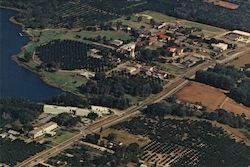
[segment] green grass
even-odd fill
[[[141,97],[132,96],[128,94],[125,94],[124,97],[129,99],[131,103],[131,105],[133,105],[137,103],[142,100],[144,99]]]
[[[217,33],[221,33],[226,31],[225,30],[221,28],[208,25],[200,23],[190,21],[184,20],[183,20],[179,22],[188,27],[196,27],[206,31]]]
[[[173,65],[165,63],[154,62],[158,68],[162,70],[172,74],[179,75],[183,74],[185,72],[184,69],[182,69]]]
[[[60,72],[55,72],[53,73],[44,71],[41,73],[45,80],[46,80],[51,84],[69,91],[74,92],[78,92],[77,87],[78,87],[87,82],[87,79],[82,76],[78,76],[78,75],[72,73]]]
[[[61,129],[55,132],[57,133],[54,137],[50,137],[47,139],[53,143],[59,144],[62,143],[71,138],[77,134],[77,132],[68,131],[66,130],[61,130]]]
[[[160,13],[152,11],[145,11],[141,13],[152,17],[157,23],[166,22],[170,22],[175,23],[177,20],[177,18],[165,15],[165,14]]]

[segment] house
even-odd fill
[[[171,37],[163,34],[160,34],[159,37],[159,39],[163,40],[167,40],[167,41],[171,40]]]
[[[88,79],[95,77],[95,72],[92,72],[85,70],[82,72],[78,74],[85,77]]]
[[[175,46],[170,46],[172,47],[168,47],[167,50],[172,53],[176,52],[177,51],[177,47]]]
[[[156,41],[157,43],[158,37],[156,36],[151,36],[149,39],[149,45],[153,45]]]
[[[118,51],[122,53],[126,54],[130,56],[130,58],[135,58],[135,54],[136,44],[133,42],[130,43],[122,46],[116,51]]]
[[[123,45],[124,42],[121,40],[114,40],[109,43],[118,47],[122,45]]]
[[[53,133],[53,130],[57,129],[60,126],[56,125],[58,124],[54,122],[51,122],[47,123],[44,125],[40,127],[36,128],[33,130],[29,132],[29,136],[34,139],[35,139],[42,136],[46,134],[50,134],[54,135],[56,133]]]
[[[16,136],[20,135],[20,132],[14,131],[15,130],[10,130],[9,129],[8,134]]]

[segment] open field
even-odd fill
[[[176,18],[174,17],[168,16],[164,14],[157,12],[148,10],[131,16],[131,20],[126,20],[125,18],[127,17],[118,18],[120,19],[115,19],[115,21],[120,21],[124,24],[134,28],[139,28],[143,25],[146,29],[150,29],[151,26],[149,25],[150,21],[150,19],[154,19],[156,22],[157,23],[168,22],[173,23],[177,23],[184,26],[191,27],[196,27],[208,32],[215,33],[223,33],[227,31],[221,28],[208,25],[204,24],[190,21]],[[142,18],[143,18],[141,22],[137,22],[136,16],[142,16]]]
[[[164,63],[154,62],[158,68],[162,70],[172,74],[179,75],[183,74],[185,71],[185,70],[171,64]]]
[[[192,83],[184,88],[176,94],[177,98],[184,101],[192,103],[195,103],[200,102],[202,105],[207,107],[212,110],[215,110],[220,107],[220,104],[223,103],[223,102],[226,97],[226,96],[224,93],[220,92],[215,88],[203,84],[197,83]]]
[[[55,85],[65,90],[69,90],[73,92],[78,92],[76,88],[87,82],[87,79],[82,76],[79,76],[73,73],[68,72],[56,72],[52,73],[43,71],[41,74],[44,79],[44,80],[53,85]]]
[[[142,147],[148,143],[150,142],[148,138],[138,135],[134,135],[127,132],[128,131],[119,130],[111,128],[110,128],[103,130],[101,134],[100,133],[101,137],[107,137],[108,135],[108,134],[112,133],[116,134],[116,138],[115,141],[121,142],[126,145],[128,145],[132,143],[137,143]]]
[[[71,138],[78,133],[76,132],[75,132],[63,130],[59,129],[61,130],[58,130],[56,135],[53,137],[48,138],[48,140],[52,142],[53,143],[59,144],[62,143],[67,140]]]
[[[235,114],[240,114],[244,113],[249,119],[250,117],[250,108],[246,107],[243,105],[239,104],[232,100],[233,99],[228,98],[225,103],[224,102],[223,109],[225,109],[227,111],[237,113]]]
[[[183,101],[191,103],[200,103],[204,106],[211,110],[215,110],[221,108],[233,113],[237,114],[241,114],[244,113],[249,119],[250,117],[250,108],[248,108],[234,101],[226,96],[222,91],[218,89],[204,84],[194,82],[184,88],[176,94],[177,98]]]
[[[246,64],[250,64],[250,52],[246,53],[246,54],[247,55],[239,57],[238,59],[234,60],[228,64],[233,65],[238,68],[239,68],[245,65]]]

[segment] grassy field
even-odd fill
[[[128,145],[132,143],[138,143],[141,147],[145,145],[149,142],[149,139],[148,138],[137,135],[130,134],[129,132],[121,130],[111,129],[113,128],[107,128],[109,129],[104,129],[101,134],[100,134],[102,138],[105,137],[107,137],[110,133],[114,133],[116,136],[115,141],[122,142],[123,144]]]
[[[67,140],[71,138],[77,134],[77,132],[68,131],[66,130],[60,130],[62,129],[59,130],[55,133],[58,133],[53,137],[48,138],[48,140],[52,142],[53,143],[58,144],[62,143]]]
[[[170,64],[155,62],[154,62],[158,68],[162,70],[172,74],[179,75],[183,74],[185,71],[185,70]]]
[[[52,73],[43,71],[41,74],[43,78],[51,84],[64,89],[64,90],[68,90],[72,92],[78,92],[77,87],[78,87],[87,82],[87,79],[82,76],[79,76],[73,73],[67,72],[58,72]]]
[[[209,32],[216,33],[221,33],[226,32],[225,30],[221,28],[208,25],[200,23],[189,21],[185,20],[182,20],[178,21],[179,23],[184,25],[188,27],[196,27]]]
[[[131,16],[131,20],[126,20],[125,17],[120,18],[115,20],[116,21],[120,21],[124,24],[134,28],[139,28],[143,25],[146,29],[150,29],[151,26],[149,25],[150,19],[154,19],[157,23],[167,22],[174,23],[178,23],[185,26],[190,27],[196,27],[209,32],[214,33],[221,33],[225,32],[225,30],[221,28],[208,25],[200,23],[184,20],[169,16],[166,15],[158,12],[148,10]],[[136,21],[138,16],[142,16],[143,18],[141,22],[138,22]]]
[[[164,14],[152,11],[145,11],[141,13],[149,16],[150,16],[158,23],[165,22],[169,22],[176,23],[176,22],[178,19],[174,17],[168,16]]]
[[[84,38],[94,38],[100,35],[101,37],[106,36],[108,40],[109,39],[116,39],[127,40],[131,39],[131,37],[129,33],[126,33],[122,31],[77,31],[73,31],[54,29],[50,29],[52,30],[46,30],[42,31],[36,30],[29,30],[29,34],[31,34],[34,38],[34,40],[27,44],[25,47],[26,50],[31,53],[35,50],[35,47],[40,46],[38,45],[44,44],[52,40],[58,39],[65,40],[74,40],[84,42],[90,42],[83,39]]]

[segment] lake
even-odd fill
[[[14,16],[17,13],[14,11],[0,8],[0,97],[19,97],[28,99],[34,101],[39,101],[51,98],[52,96],[60,94],[64,92],[59,89],[52,87],[48,85],[39,78],[39,76],[20,66],[12,59],[12,56],[19,53],[21,51],[21,47],[28,43],[30,39],[26,36],[21,37],[19,34],[22,30],[21,26],[15,24],[9,21],[10,17]]]

